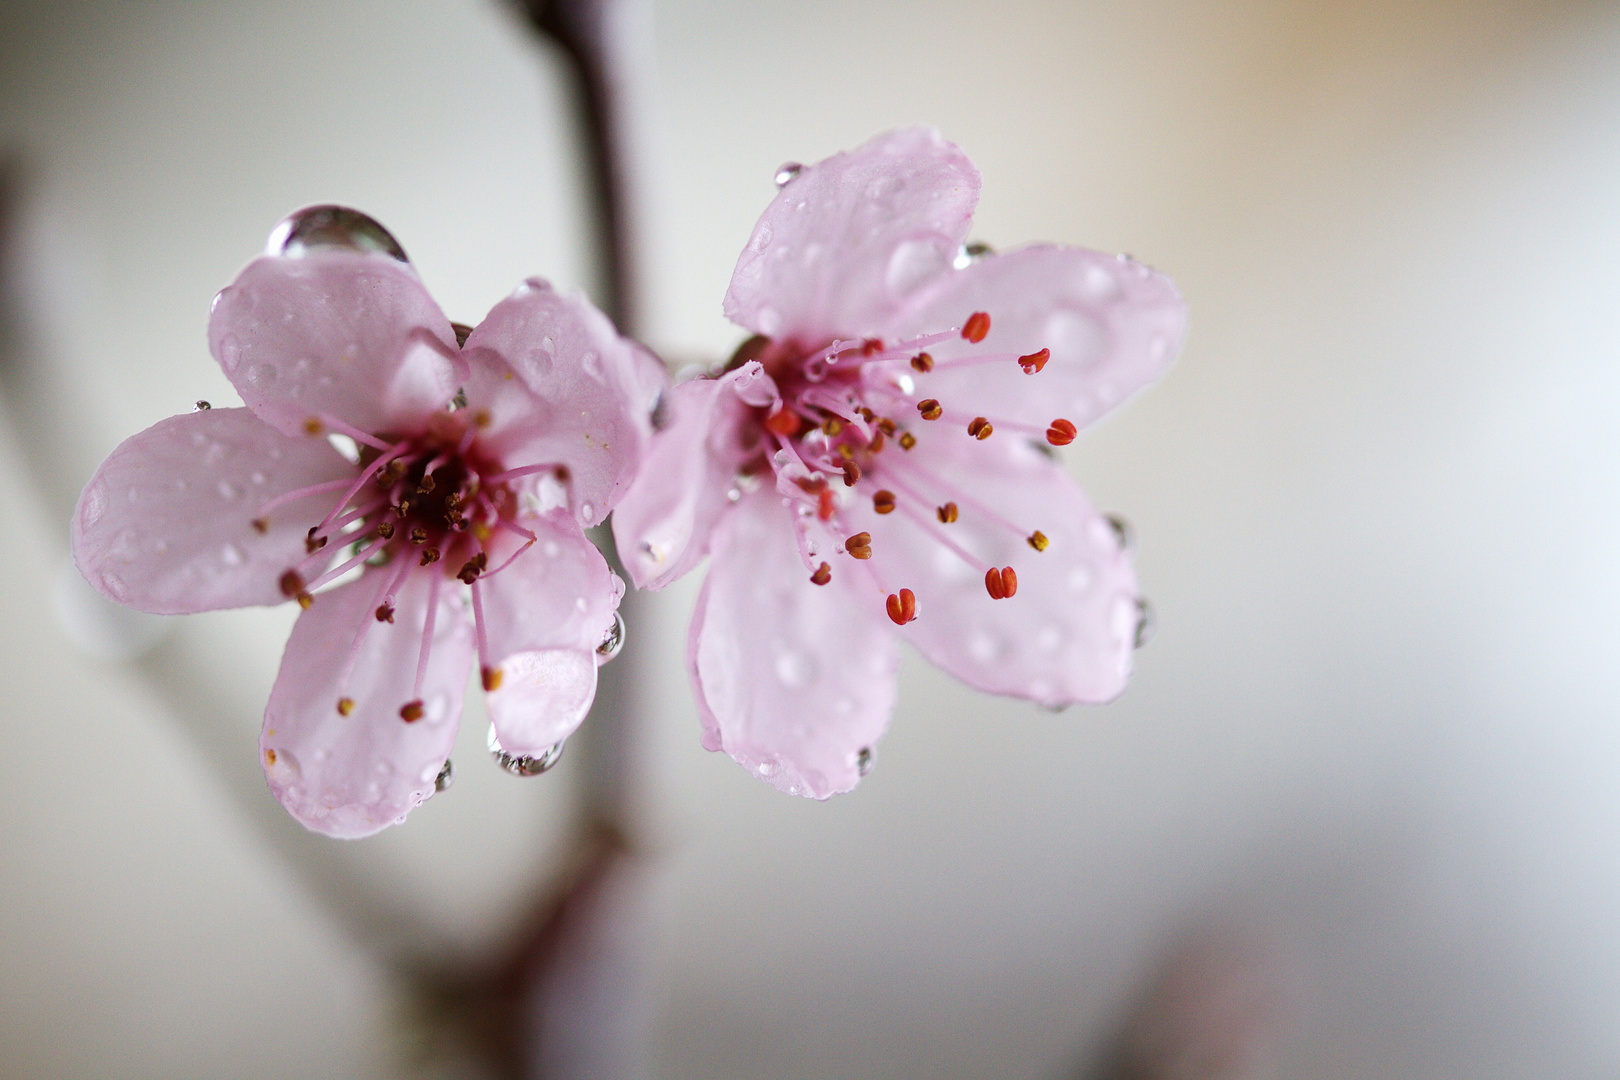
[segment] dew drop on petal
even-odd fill
[[[454,778],[454,773],[452,761],[448,759],[438,769],[433,779],[435,793],[441,793],[452,786]]]
[[[858,776],[865,777],[871,772],[874,762],[874,755],[871,747],[864,747],[859,750],[856,759],[856,767]]]
[[[776,187],[780,188],[785,186],[800,174],[803,168],[802,163],[789,161],[783,164],[776,171],[773,178]]]
[[[107,502],[105,487],[98,483],[86,489],[81,506],[81,517],[85,525],[92,525],[100,519],[106,510]]]
[[[620,612],[614,611],[614,624],[609,629],[595,651],[598,658],[598,664],[604,664],[617,656],[623,647],[626,635],[626,625]]]
[[[1134,553],[1136,546],[1136,538],[1134,529],[1126,518],[1117,514],[1107,514],[1106,520],[1112,532],[1114,542],[1120,550],[1129,553]]]
[[[750,249],[756,253],[763,252],[770,244],[773,238],[773,227],[769,220],[761,220],[749,244]]]
[[[777,676],[784,686],[793,689],[799,689],[808,685],[815,678],[817,666],[815,659],[806,653],[792,649],[784,649],[777,654],[774,665]]]
[[[233,568],[240,567],[245,561],[244,552],[234,543],[228,542],[222,547],[220,555],[221,561],[225,566]]]
[[[270,234],[266,247],[266,254],[298,258],[323,248],[382,254],[401,262],[410,262],[397,241],[380,223],[358,211],[337,205],[317,205],[298,210],[281,221]]]
[[[276,383],[278,376],[277,368],[273,364],[261,363],[252,366],[248,372],[248,381],[250,385],[259,390],[266,390]]]

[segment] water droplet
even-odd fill
[[[874,761],[874,755],[871,747],[864,747],[859,750],[856,760],[856,765],[858,776],[865,777],[871,772]]]
[[[1106,519],[1119,549],[1127,553],[1134,553],[1136,546],[1135,531],[1128,520],[1119,514],[1107,514]]]
[[[489,729],[487,737],[487,746],[492,757],[501,768],[514,775],[526,777],[539,775],[553,767],[561,757],[565,742],[560,741],[546,749],[541,755],[535,756],[512,755],[506,752],[501,746],[493,723]]]
[[[779,768],[778,763],[774,761],[765,761],[760,763],[755,767],[761,777],[768,778],[776,774]]]
[[[742,497],[742,493],[740,489],[736,487],[732,487],[726,492],[728,501],[735,503],[739,501]]]
[[[226,481],[222,480],[217,483],[217,491],[222,499],[229,501],[235,500],[240,494],[239,489],[234,485]]]
[[[1090,299],[1096,302],[1108,301],[1114,298],[1120,290],[1115,276],[1102,265],[1091,264],[1084,274],[1083,283]]]
[[[617,656],[624,646],[626,631],[626,624],[621,614],[615,610],[613,625],[609,629],[596,649],[599,665],[604,664]]]
[[[808,654],[795,650],[787,649],[778,653],[775,662],[775,670],[778,678],[786,686],[794,689],[803,688],[813,680],[817,672],[816,660]]]
[[[236,369],[240,360],[241,352],[240,342],[237,336],[233,334],[228,334],[221,340],[219,358],[223,369],[228,376]]]
[[[785,186],[800,174],[804,166],[800,163],[791,161],[785,163],[778,168],[774,175],[774,185],[780,188]]]
[[[251,482],[255,485],[262,485],[267,481],[267,477],[265,473],[258,471],[251,473]]]
[[[557,542],[550,540],[546,540],[542,546],[542,550],[548,558],[555,558],[559,556],[561,552],[560,546]]]
[[[435,792],[440,794],[452,786],[454,778],[454,773],[452,761],[447,758],[442,767],[438,769],[437,773],[433,780]]]
[[[591,524],[594,519],[594,509],[591,503],[587,502],[581,505],[581,520],[586,524]]]
[[[212,408],[211,403],[206,400],[198,399],[194,404],[192,412],[208,411]]]
[[[101,518],[106,509],[107,503],[105,488],[98,483],[86,489],[80,512],[82,521],[86,525],[92,525]]]
[[[773,238],[774,232],[772,224],[769,220],[762,220],[758,225],[749,243],[750,250],[756,253],[761,253],[768,247]]]
[[[257,389],[264,390],[274,385],[278,376],[278,372],[275,366],[267,363],[254,364],[248,371],[248,382]]]
[[[582,356],[580,362],[583,369],[588,375],[599,382],[604,381],[604,374],[602,361],[600,355],[594,351],[589,351]]]
[[[960,270],[994,253],[993,247],[987,243],[974,241],[960,247],[952,263],[954,269]]]
[[[281,221],[270,234],[266,247],[266,254],[300,258],[316,250],[346,250],[364,253],[381,253],[401,262],[410,262],[401,246],[383,226],[369,216],[350,208],[333,205],[317,205],[298,210]]]
[[[1137,619],[1133,640],[1133,648],[1141,649],[1152,639],[1156,630],[1156,618],[1154,610],[1151,604],[1146,598],[1138,597],[1136,601]]]
[[[236,544],[227,542],[221,550],[221,560],[225,566],[234,568],[243,565],[245,558],[242,551]]]

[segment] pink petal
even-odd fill
[[[851,790],[859,780],[861,751],[872,747],[886,729],[895,698],[898,652],[886,622],[872,607],[877,588],[857,569],[841,566],[827,586],[814,586],[798,552],[792,518],[774,490],[766,487],[744,498],[714,532],[712,565],[691,624],[688,659],[708,749],[722,749],[751,772],[786,792],[822,799]]]
[[[982,443],[961,431],[930,425],[909,454],[885,451],[860,485],[868,498],[854,500],[841,514],[849,528],[871,532],[872,563],[892,587],[914,590],[917,616],[902,632],[932,662],[979,690],[1027,698],[1050,706],[1111,700],[1123,690],[1130,669],[1138,614],[1135,576],[1111,526],[1091,506],[1062,468],[1026,440],[997,433]],[[986,590],[985,567],[1014,567],[1018,584],[1015,596],[995,601]],[[872,488],[895,490],[900,507],[880,517],[870,508]],[[939,525],[934,508],[948,499],[958,503],[959,520]],[[1026,539],[1037,529],[1049,539],[1047,550],[1036,552]],[[952,541],[980,561],[970,564],[940,540]]]
[[[410,268],[386,256],[330,251],[295,257],[266,256],[253,260],[216,299],[209,326],[210,349],[245,402],[260,418],[287,434],[304,434],[328,416],[369,433],[412,434],[421,431],[428,416],[444,407],[454,394],[464,371],[448,321]]]
[[[300,615],[288,642],[265,715],[259,750],[270,789],[291,814],[309,829],[338,838],[360,838],[402,821],[408,812],[433,794],[436,777],[452,750],[474,645],[463,590],[455,582],[443,582],[422,695],[424,714],[413,723],[402,720],[399,709],[411,700],[430,593],[430,576],[435,570],[411,574],[396,600],[393,623],[378,622],[373,615],[387,571],[368,571],[360,580],[316,596],[314,605]],[[358,634],[365,634],[351,673],[343,677]],[[345,696],[355,703],[351,715],[341,715],[336,704]]]
[[[665,397],[669,425],[655,434],[640,472],[613,515],[613,529],[619,555],[637,587],[659,589],[684,575],[707,554],[712,529],[731,502],[729,493],[736,488],[738,468],[761,451],[757,444],[744,445],[738,442],[749,407],[740,395],[756,398],[762,384],[771,382],[754,361],[717,379],[694,379],[676,386]]]
[[[897,341],[962,325],[972,312],[983,311],[991,316],[990,334],[977,346],[957,337],[927,348],[937,363],[932,373],[915,376],[918,397],[936,397],[947,408],[1044,425],[1061,416],[1082,428],[1164,373],[1180,349],[1186,325],[1186,307],[1170,279],[1137,262],[1075,248],[1035,246],[982,260],[949,275],[922,292],[886,332],[887,340]],[[1026,375],[1015,358],[1049,348],[1051,358],[1040,372]],[[951,367],[952,358],[1001,354],[1007,358],[997,363]]]
[[[514,755],[539,756],[575,731],[594,699],[597,678],[595,650],[613,626],[619,595],[605,560],[570,515],[560,512],[522,519],[522,525],[535,533],[539,540],[506,568],[478,583],[489,666],[500,673],[498,687],[487,694],[488,710],[503,749]],[[502,553],[490,561],[496,566],[507,557]]]
[[[178,614],[283,601],[277,582],[284,571],[303,556],[307,527],[319,521],[343,493],[332,491],[303,498],[262,516],[267,530],[261,533],[253,525],[266,501],[297,488],[353,476],[356,469],[324,440],[285,436],[243,408],[207,410],[170,417],[126,440],[103,462],[80,497],[71,526],[75,561],[90,584],[113,600],[150,613]]]
[[[806,168],[784,186],[764,212],[738,262],[723,307],[729,319],[756,332],[814,348],[832,337],[869,336],[883,331],[910,293],[948,270],[966,236],[980,187],[980,175],[963,153],[930,128],[906,128],[881,135],[855,149]]]
[[[586,525],[601,523],[631,482],[651,435],[651,412],[667,382],[664,366],[645,349],[618,334],[610,321],[580,294],[559,294],[544,282],[533,278],[496,306],[468,338],[463,351],[472,368],[465,387],[469,408],[488,417],[479,441],[509,469],[536,464],[558,464],[568,468],[572,511]]]

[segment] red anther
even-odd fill
[[[823,521],[829,521],[836,509],[836,500],[832,490],[823,484],[818,494],[817,517]]]
[[[873,497],[873,507],[875,512],[881,515],[890,513],[896,508],[896,497],[892,491],[884,489],[875,493]]]
[[[355,706],[355,701],[351,698],[346,696],[339,698],[336,704],[336,711],[342,716],[348,716],[352,713]]]
[[[394,619],[395,609],[386,603],[377,607],[375,611],[375,616],[378,622],[382,622],[393,623]]]
[[[936,508],[936,513],[939,520],[942,524],[947,524],[954,523],[958,518],[958,507],[952,500]]]
[[[422,700],[414,700],[401,707],[399,714],[402,720],[408,723],[414,722],[422,717],[425,711]]]
[[[911,359],[910,364],[916,371],[923,373],[931,371],[934,366],[934,361],[930,354],[926,352],[922,352]]]
[[[861,475],[861,469],[852,461],[845,461],[842,466],[845,486],[853,487],[857,483]]]
[[[327,546],[328,538],[324,536],[318,537],[309,534],[305,539],[306,553],[312,554],[317,551]],[[313,535],[313,528],[311,531]]]
[[[898,439],[899,444],[903,450],[910,451],[916,444],[916,438],[911,432],[903,432]]]
[[[890,594],[887,599],[886,606],[887,612],[892,621],[898,625],[904,625],[915,619],[915,596],[911,590],[902,588],[898,594]]]
[[[886,435],[893,436],[896,430],[896,426],[893,420],[885,417],[877,419],[878,428]]]
[[[832,577],[830,565],[824,560],[811,576],[810,580],[814,585],[823,586],[829,583]]]
[[[874,422],[877,418],[875,412],[868,407],[862,406],[857,410],[864,420],[868,423]]]
[[[1016,574],[1010,566],[999,569],[992,567],[986,573],[985,579],[987,591],[992,598],[997,600],[1010,597],[1016,593],[1017,585]]]
[[[1033,374],[1042,370],[1050,358],[1050,349],[1044,347],[1035,353],[1019,356],[1018,363],[1026,374]]]
[[[1046,433],[1047,442],[1055,446],[1064,446],[1070,444],[1076,436],[1077,428],[1073,423],[1065,419],[1060,418],[1052,421]]]
[[[266,518],[261,517],[253,519],[250,523],[257,533],[264,534],[268,532],[268,522]]]
[[[799,433],[802,425],[802,418],[792,411],[784,406],[769,414],[766,419],[765,424],[768,430],[775,434],[788,438],[796,437]]]
[[[920,414],[924,420],[937,420],[942,414],[942,408],[938,400],[930,398],[919,402],[917,407]]]
[[[279,588],[283,595],[289,597],[296,597],[305,591],[305,583],[301,576],[294,570],[288,569],[280,578],[278,582]]]
[[[817,494],[827,490],[828,484],[824,477],[817,476],[810,478],[799,478],[794,482],[803,490],[811,494]]]
[[[991,320],[987,312],[973,312],[965,323],[961,331],[961,337],[973,343],[978,343],[984,340],[990,330]]]
[[[987,418],[981,416],[973,419],[967,427],[967,433],[981,441],[988,439],[994,430]]]
[[[881,339],[872,338],[864,340],[861,351],[863,357],[869,357],[883,351],[883,344]]]
[[[848,554],[857,559],[863,560],[870,559],[871,555],[870,543],[871,539],[870,533],[862,532],[849,537],[845,542],[845,549]]]
[[[500,668],[482,667],[480,672],[483,689],[487,692],[493,692],[501,686],[503,679],[503,672]]]

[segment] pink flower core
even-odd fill
[[[800,554],[811,583],[827,585],[836,569],[818,558],[823,537],[831,539],[834,554],[852,557],[847,572],[859,572],[884,598],[884,608],[895,623],[902,626],[918,618],[918,599],[904,581],[891,580],[869,532],[859,531],[849,518],[856,504],[868,504],[877,515],[902,514],[984,578],[990,599],[1006,599],[1016,594],[1017,570],[986,563],[951,535],[950,527],[966,514],[1016,534],[1036,554],[1045,550],[1045,536],[1033,523],[1008,521],[917,454],[918,434],[934,423],[959,426],[977,444],[998,434],[1060,444],[1071,439],[1076,426],[1059,417],[1045,429],[1007,417],[980,416],[974,402],[926,396],[931,375],[967,366],[999,367],[1002,378],[1017,379],[1040,373],[1050,352],[1044,348],[1033,354],[975,349],[938,361],[925,350],[956,337],[976,347],[990,334],[990,313],[969,312],[961,326],[895,342],[875,338],[831,342],[812,349],[758,335],[742,344],[728,366],[729,371],[756,360],[776,387],[772,400],[751,406],[740,433],[740,444],[756,450],[739,469],[744,478],[773,474],[777,489],[792,502]]]

